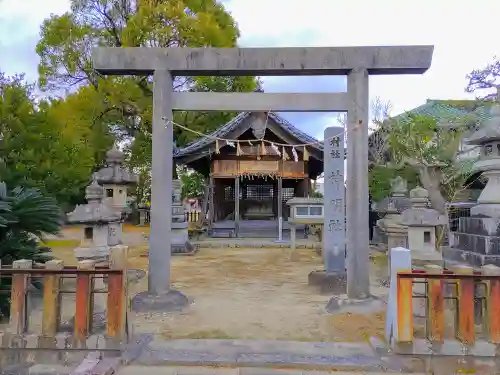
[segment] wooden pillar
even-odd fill
[[[239,235],[239,229],[240,209],[239,205],[240,201],[240,198],[239,200],[240,194],[239,195],[240,189],[240,177],[236,175],[235,179],[234,196],[234,201],[235,207],[234,211],[235,227],[235,236],[238,237]]]
[[[61,299],[60,291],[61,277],[62,276],[55,274],[44,276],[43,291],[43,304],[42,327],[42,333],[44,337],[55,337],[58,331],[60,317]],[[63,269],[64,265],[62,260],[51,260],[45,263],[46,269],[59,270]]]
[[[209,198],[208,213],[208,232],[211,233],[213,224],[215,207],[214,206],[214,195],[215,189],[214,182],[214,178],[211,174],[210,176],[209,185],[209,195],[208,200]]]
[[[74,328],[74,338],[75,344],[79,347],[85,347],[86,340],[90,332],[93,315],[93,277],[89,274],[77,274],[76,281],[76,294]],[[78,262],[78,269],[82,269],[87,270],[95,268],[94,261],[90,260],[83,260]]]
[[[278,177],[277,182],[277,197],[278,203],[277,201],[278,207],[277,205],[278,225],[278,236],[279,240],[283,240],[283,212],[282,191],[282,177]]]
[[[127,331],[127,280],[127,254],[128,246],[119,246],[110,248],[110,268],[121,270],[123,273],[109,275],[108,280],[107,309],[107,337],[119,342],[126,339]]]
[[[28,318],[29,314],[27,310],[27,302],[26,295],[28,286],[29,276],[27,273],[15,274],[15,272],[12,276],[11,294],[10,301],[10,320],[9,327],[12,333],[17,334],[22,334],[26,332],[28,324]],[[13,262],[12,268],[16,269],[30,269],[32,266],[32,260],[17,260]]]
[[[500,344],[500,314],[497,312],[500,311],[500,280],[494,280],[486,281],[487,288],[486,299],[486,315],[483,319],[483,326],[485,326],[484,332],[488,332],[488,337],[490,342],[497,345]],[[500,267],[492,265],[482,266],[482,273],[487,276],[492,275],[500,275]]]

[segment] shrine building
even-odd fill
[[[289,237],[289,227],[286,222],[291,212],[285,202],[294,197],[308,197],[312,192],[311,180],[315,180],[323,171],[323,143],[301,131],[274,112],[243,112],[212,133],[174,151],[174,157],[176,164],[188,167],[206,176],[207,180],[205,213],[207,218],[208,233],[213,237],[245,237],[278,238],[279,218],[283,217],[283,238]]]

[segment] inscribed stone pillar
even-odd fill
[[[325,129],[324,136],[325,141],[324,156],[324,224],[323,247],[323,259],[326,274],[336,273],[345,274],[345,206],[344,169],[344,127],[330,127]]]
[[[152,167],[151,190],[150,226],[149,245],[149,258],[148,291],[154,294],[163,294],[168,293],[170,286],[172,206],[173,146],[173,124],[168,121],[173,119],[172,108],[172,77],[169,71],[158,70],[154,72],[152,140]]]
[[[369,110],[368,73],[366,69],[359,69],[355,68],[349,73],[347,81],[347,88],[350,106],[348,110],[347,125],[347,159],[346,220],[347,284],[348,298],[363,298],[369,296],[369,203],[368,180],[368,136]]]

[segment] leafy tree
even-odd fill
[[[410,190],[419,184],[418,179],[418,175],[412,167],[406,165],[400,166],[391,165],[389,162],[377,165],[372,165],[369,174],[369,190],[373,201],[377,202],[391,195],[392,193],[391,184],[391,180],[399,176],[406,180]]]
[[[14,260],[25,259],[42,262],[48,259],[41,254],[50,250],[40,244],[39,240],[45,234],[57,234],[61,227],[61,212],[55,200],[44,196],[38,189],[17,187],[9,191],[5,183],[0,183],[0,259],[3,265],[10,265]],[[7,314],[7,300],[6,296],[0,296],[0,315]],[[7,289],[11,283],[9,278],[0,279],[0,289]]]
[[[490,101],[499,99],[500,85],[500,61],[495,57],[493,62],[488,64],[483,69],[475,69],[466,76],[469,81],[465,91],[471,93],[479,91],[482,92],[481,99]]]
[[[0,167],[1,178],[11,186],[17,185],[36,187],[46,194],[50,194],[62,204],[69,205],[78,202],[83,186],[87,183],[94,164],[94,150],[86,140],[92,139],[88,126],[83,126],[75,120],[75,114],[78,114],[76,105],[71,112],[67,106],[73,104],[70,97],[67,102],[59,100],[51,100],[36,102],[33,96],[33,86],[26,83],[23,76],[6,77],[0,73],[0,133],[2,137],[0,144],[0,157],[3,161]]]
[[[182,190],[181,195],[182,199],[187,198],[198,198],[203,196],[206,183],[205,177],[201,174],[195,171],[182,167],[178,168],[178,175],[181,181]]]
[[[373,169],[373,175],[379,175],[394,176],[396,172],[401,173],[408,179],[415,181],[414,173],[418,174],[418,181],[429,193],[429,199],[434,209],[446,215],[446,202],[454,200],[458,192],[462,190],[464,184],[471,175],[473,160],[460,160],[460,145],[467,127],[467,119],[455,119],[452,126],[439,125],[436,120],[427,116],[417,116],[409,114],[398,120],[390,119],[383,121],[380,125],[377,136],[383,139],[383,147],[380,151],[384,158],[379,159]]]
[[[143,0],[139,1],[125,0],[71,0],[71,11],[61,16],[53,16],[45,21],[41,28],[41,38],[37,46],[37,52],[40,57],[39,72],[40,88],[47,90],[57,90],[75,87],[88,86],[77,91],[75,95],[93,97],[87,104],[87,113],[92,113],[94,118],[91,123],[98,123],[98,127],[110,129],[110,133],[119,139],[130,139],[130,164],[134,167],[148,166],[151,162],[152,83],[150,77],[102,77],[92,69],[91,48],[95,46],[124,47],[203,47],[207,46],[222,47],[235,47],[239,36],[239,31],[234,20],[221,4],[215,0]],[[252,91],[258,86],[254,77],[175,77],[174,90],[211,91]],[[174,121],[203,133],[213,130],[230,119],[234,113],[175,112]],[[196,137],[176,127],[174,135],[178,146],[182,146]]]

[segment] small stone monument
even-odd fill
[[[374,241],[379,244],[382,248],[389,248],[401,246],[405,248],[407,230],[405,226],[400,226],[400,213],[412,206],[410,200],[407,196],[408,191],[407,186],[407,181],[398,175],[396,178],[390,180],[391,190],[391,195],[374,204],[374,210],[383,217],[377,221],[377,224],[374,229]],[[391,239],[391,244],[389,244],[389,232],[393,232],[393,235]],[[404,233],[404,243],[400,233],[402,230]],[[393,246],[395,243],[399,243],[399,245]]]
[[[400,246],[405,247],[406,245],[407,228],[401,224],[401,212],[411,207],[411,202],[407,195],[408,192],[406,180],[399,176],[398,176],[390,181],[392,193],[390,197],[385,198],[376,204],[376,210],[385,216],[377,221],[377,225],[378,237],[382,240],[382,244],[390,249],[391,248]],[[390,234],[392,238],[389,240]]]
[[[172,254],[181,253],[191,253],[194,249],[193,245],[189,242],[188,227],[188,223],[184,214],[184,209],[181,198],[181,180],[173,180],[172,185],[172,235],[171,250]]]
[[[387,240],[387,246],[386,250],[399,247],[407,247],[407,242],[408,228],[402,224],[402,216],[398,211],[394,202],[389,201],[386,209],[384,218],[377,221],[377,226],[384,234],[384,236]]]
[[[447,220],[446,216],[442,215],[437,211],[428,207],[428,191],[419,186],[410,191],[410,198],[412,207],[404,211],[403,210],[401,224],[408,226],[408,246],[412,254],[412,258],[416,265],[424,265],[430,263],[442,265],[442,253],[436,249],[436,227],[447,224]]]
[[[129,213],[129,209],[127,203],[127,190],[130,185],[134,185],[138,183],[138,177],[123,166],[125,157],[124,153],[113,146],[113,148],[106,153],[106,167],[101,169],[97,173],[97,182],[103,186],[105,194],[105,203],[111,208],[113,208],[125,215]]]
[[[104,261],[108,259],[110,246],[114,246],[120,244],[121,228],[121,216],[119,212],[109,207],[103,203],[103,195],[104,191],[103,187],[99,185],[94,174],[93,182],[86,188],[86,196],[87,204],[77,205],[73,212],[68,214],[68,221],[73,224],[83,224],[84,228],[82,241],[79,247],[75,249],[75,255],[78,260],[87,260]]]
[[[477,205],[471,208],[471,217],[461,217],[459,221],[458,230],[452,233],[451,246],[444,249],[445,262],[453,262],[464,263],[474,267],[480,267],[487,264],[500,265],[500,104],[496,103],[490,109],[491,118],[468,139],[469,143],[480,146],[480,156],[473,169],[481,172],[488,180],[477,201]]]
[[[145,226],[146,224],[146,219],[149,212],[149,208],[146,204],[142,203],[138,205],[139,221],[138,227],[139,226]]]

